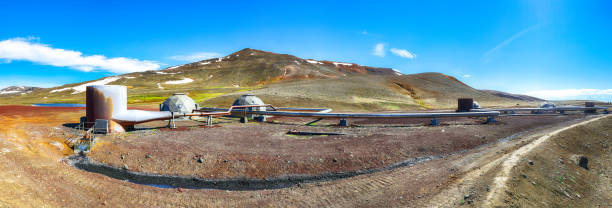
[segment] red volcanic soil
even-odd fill
[[[86,109],[83,107],[47,107],[27,106],[9,105],[7,106],[0,106],[0,115],[20,115],[27,116],[45,114],[51,114],[54,112],[64,112],[82,110]]]
[[[483,118],[456,118],[440,119],[441,127],[423,126],[429,119],[350,119],[351,127],[337,127],[337,120],[322,121],[315,126],[302,125],[314,119],[296,118],[270,118],[268,122],[253,122],[246,124],[239,123],[234,119],[223,118],[215,119],[215,123],[222,127],[210,128],[201,128],[203,123],[191,121],[177,121],[178,129],[170,131],[162,127],[162,131],[142,130],[133,132],[123,137],[105,137],[89,156],[94,160],[117,167],[128,166],[132,171],[176,175],[191,175],[203,178],[228,178],[241,177],[256,178],[271,177],[294,174],[319,174],[331,172],[342,172],[385,167],[400,162],[418,157],[443,155],[470,149],[493,142],[517,133],[536,129],[583,117],[582,115],[540,116],[500,117],[496,124],[483,124]],[[285,134],[291,130],[310,132],[322,132],[343,133],[347,135],[297,136]],[[154,122],[146,125],[164,127],[168,122]]]

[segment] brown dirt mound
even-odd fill
[[[584,126],[580,126],[563,132],[551,138],[522,159],[516,167],[512,169],[512,178],[507,185],[503,206],[518,207],[608,207],[612,205],[612,118],[608,117]]]

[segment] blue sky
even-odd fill
[[[210,1],[129,1],[26,1],[4,2],[0,10],[0,88],[12,85],[28,85],[48,87],[90,80],[131,71],[158,69],[190,62],[195,59],[226,55],[246,47],[295,55],[299,57],[357,63],[363,65],[394,68],[406,74],[425,72],[440,72],[454,76],[478,89],[491,89],[517,93],[526,93],[552,99],[566,99],[570,98],[612,100],[612,83],[609,78],[612,67],[612,1],[540,1],[334,1],[308,1],[287,3],[287,1]]]

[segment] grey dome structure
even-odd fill
[[[198,107],[194,100],[189,97],[183,93],[174,93],[173,95],[169,97],[161,104],[160,105],[160,111],[169,111],[177,113],[192,113],[195,109],[199,108]]]
[[[234,106],[251,105],[265,105],[263,101],[259,98],[252,94],[245,94],[236,99],[232,105]],[[266,107],[249,107],[251,108],[247,108],[247,110],[256,111],[266,111]],[[238,113],[233,113],[232,115],[240,117],[244,114],[236,112]],[[252,115],[247,115],[247,118],[252,119],[256,116],[251,114]]]
[[[555,104],[546,102],[542,104],[541,103],[540,108],[555,108],[556,106]]]

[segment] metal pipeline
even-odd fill
[[[167,111],[127,110],[127,89],[125,86],[113,85],[93,85],[86,88],[86,123],[94,123],[97,119],[101,119],[109,121],[108,128],[108,132],[125,132],[125,128],[131,128],[135,124],[148,122],[158,120],[166,120],[188,116],[220,116],[229,115],[235,109],[255,107],[269,107],[275,109],[270,105],[259,105],[237,106],[232,106],[224,112],[198,112],[183,114],[179,114]]]
[[[508,112],[512,112],[510,113],[515,114],[514,112],[530,111],[533,112],[554,112],[575,111],[596,110],[602,110],[607,111],[608,108],[599,106],[591,107],[569,106],[560,106],[562,107],[542,108],[508,108],[486,109],[472,109],[469,111],[474,112],[480,112],[497,111],[505,114]]]
[[[276,116],[303,117],[332,118],[423,118],[446,117],[478,117],[497,116],[501,113],[497,111],[462,112],[457,112],[447,113],[443,112],[425,113],[329,113],[332,109],[303,108],[283,108],[277,107],[276,110],[303,111],[315,111],[313,112],[299,112],[277,111],[246,111],[247,114],[269,115]],[[229,109],[217,108],[200,108],[205,111],[214,110],[227,110]]]
[[[437,125],[437,118],[446,117],[489,117],[489,121],[494,122],[494,116],[498,116],[501,113],[497,111],[447,113],[443,112],[433,113],[329,113],[332,109],[302,108],[276,108],[271,105],[252,105],[232,106],[228,109],[212,108],[203,108],[190,113],[183,114],[165,111],[127,110],[127,90],[125,86],[111,85],[93,85],[87,87],[87,96],[86,117],[88,122],[94,122],[98,119],[108,120],[109,124],[108,128],[109,132],[125,132],[125,128],[132,128],[135,124],[148,122],[158,120],[166,120],[188,116],[209,116],[209,117],[230,115],[233,111],[245,113],[243,115],[252,114],[297,117],[334,118],[339,118],[343,119],[350,118],[432,118],[432,124]],[[264,107],[269,108],[273,111],[254,111],[245,109],[254,107]],[[292,111],[308,111],[306,112],[290,112]]]
[[[244,105],[240,106],[231,106],[230,108],[223,111],[207,112],[198,112],[200,111],[195,109],[193,113],[178,113],[167,111],[155,111],[133,110],[128,110],[124,113],[118,114],[120,115],[113,116],[113,120],[121,124],[130,125],[158,120],[166,120],[183,117],[196,116],[224,116],[229,115],[236,109],[256,107],[269,107],[275,109],[272,105]]]

